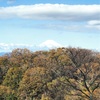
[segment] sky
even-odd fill
[[[100,44],[99,46],[100,40],[100,0],[0,0],[0,52],[6,52],[18,47],[26,47],[33,50],[37,50],[41,48],[65,47],[69,47],[69,46],[73,47],[77,47],[96,50],[100,52]]]

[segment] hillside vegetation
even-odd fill
[[[59,49],[54,49],[47,51],[42,51],[32,52],[27,49],[16,49],[14,50],[10,53],[0,57],[0,100],[100,100],[100,54],[99,52],[95,52],[91,50],[78,48],[57,48]]]

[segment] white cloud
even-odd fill
[[[32,46],[33,48],[33,45],[23,44],[15,44],[11,43],[11,44],[0,43],[0,52],[10,52],[14,49],[19,48],[29,48],[29,50]]]
[[[73,5],[57,4],[36,4],[34,5],[22,5],[18,6],[4,7],[0,7],[0,18],[12,18],[16,17],[19,18],[23,18],[37,20],[59,20],[74,21],[85,21],[96,20],[100,20],[100,5]]]
[[[100,25],[100,20],[92,20],[87,23],[90,25]]]
[[[76,31],[81,32],[85,32],[90,31],[88,32],[95,31],[99,32],[100,30],[100,5],[74,5],[58,4],[35,4],[33,5],[26,5],[14,6],[4,7],[0,7],[0,19],[19,18],[24,19],[41,20],[53,20],[62,21],[63,24],[57,23],[56,22],[49,24],[51,23],[49,23],[42,25],[41,24],[40,27],[38,22],[36,27],[36,23],[34,27],[37,28],[45,28],[59,30],[71,31],[75,32]],[[11,0],[9,1],[13,1],[15,0]]]
[[[87,27],[92,28],[98,29],[100,32],[100,20],[90,20],[92,21],[88,21],[87,26]]]
[[[0,43],[0,53],[3,52],[10,52],[14,49],[19,48],[23,48],[21,49],[26,48],[32,51],[46,50],[53,49],[61,47],[68,47],[68,45],[62,45],[53,40],[47,40],[43,42],[38,45],[22,44],[15,44],[11,43],[11,44]],[[90,46],[91,47],[86,46],[85,48],[90,49],[94,49]],[[95,51],[96,50],[100,51],[100,48],[98,47],[99,48],[95,47]],[[70,45],[73,46],[74,48],[74,45]],[[75,47],[80,47],[78,46],[77,46]]]
[[[36,45],[24,44],[15,44],[11,43],[11,44],[0,43],[0,52],[10,52],[14,49],[19,48],[26,48],[33,51],[42,50],[47,50],[59,47],[61,47],[61,45],[56,42],[52,40],[48,40],[44,42],[39,44],[40,45]]]

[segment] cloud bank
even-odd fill
[[[47,50],[59,47],[63,47],[61,45],[53,40],[48,40],[44,41],[45,42],[38,44],[40,45],[36,45],[24,44],[12,44],[14,43],[10,44],[0,43],[0,52],[10,52],[14,49],[19,48],[27,48],[32,51],[43,50]]]
[[[0,43],[0,52],[11,52],[13,49],[18,48],[29,48],[29,50],[32,46],[33,48],[33,45],[25,44],[12,44],[14,43],[8,44],[4,43]]]
[[[57,4],[37,4],[33,5],[22,5],[18,6],[4,7],[0,7],[0,19],[5,18],[22,18],[26,19],[41,20],[59,20],[74,21],[85,21],[96,20],[100,20],[100,5],[73,5]]]
[[[15,18],[22,19],[39,20],[47,20],[52,21],[50,20],[57,21],[55,20],[59,21],[63,21],[68,23],[72,22],[74,24],[69,24],[66,26],[59,25],[58,28],[59,26],[62,30],[64,27],[65,31],[66,29],[69,30],[73,30],[75,29],[76,31],[80,29],[81,30],[88,30],[89,28],[89,31],[94,30],[100,31],[100,5],[74,5],[58,4],[35,4],[33,5],[24,5],[14,6],[4,7],[0,7],[0,19],[10,19]],[[55,25],[53,23],[53,26],[51,25],[50,26],[46,25],[47,28],[54,28]],[[11,3],[14,0],[10,0]],[[82,23],[80,27],[79,23]]]

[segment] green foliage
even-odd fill
[[[22,69],[19,67],[12,67],[14,68],[10,68],[7,73],[5,77],[4,78],[3,85],[10,87],[10,88],[16,90],[14,89],[18,89],[20,80],[22,79]]]

